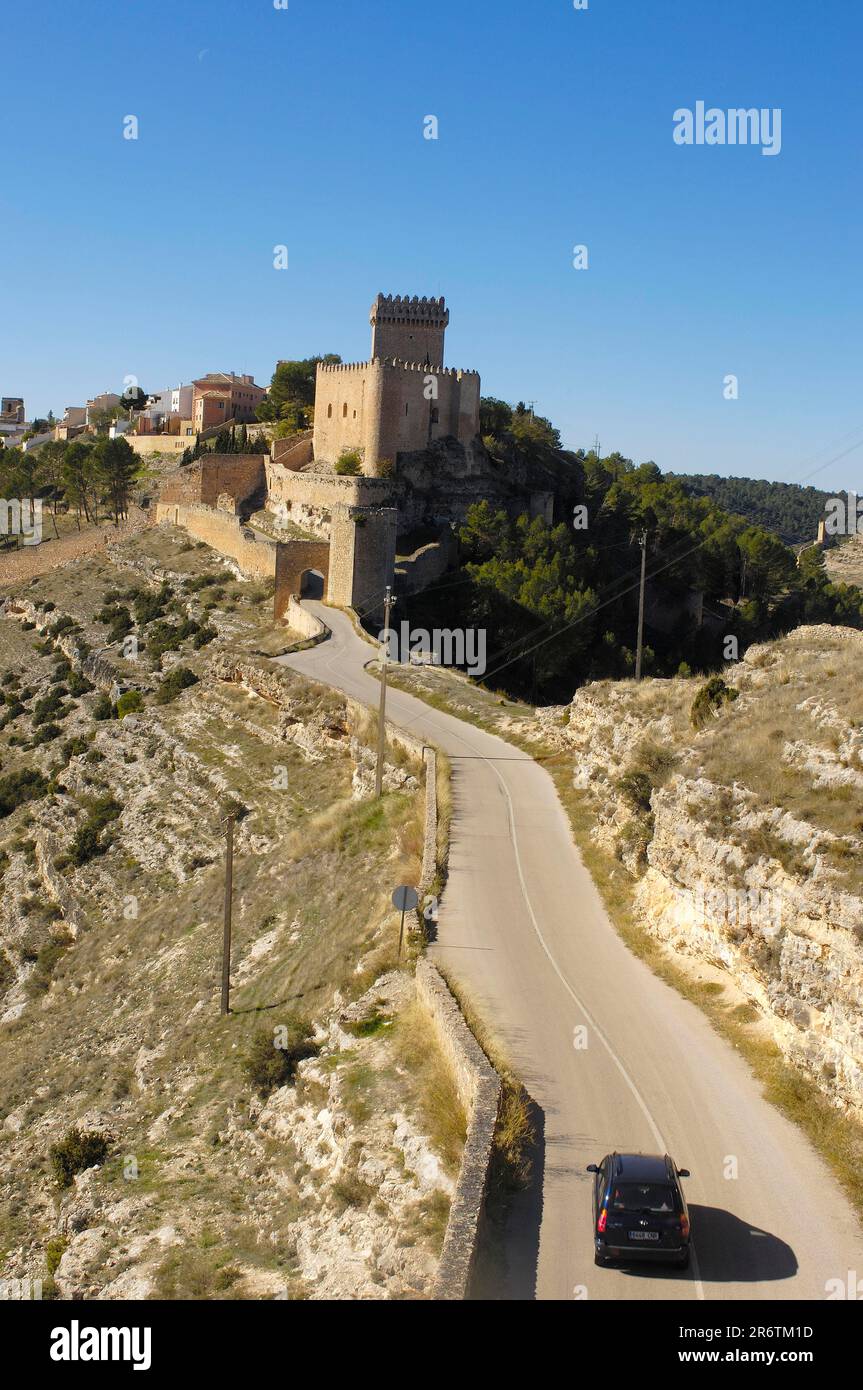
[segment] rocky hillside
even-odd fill
[[[414,1004],[412,976],[396,962],[398,920],[388,899],[392,885],[419,880],[423,811],[419,767],[404,750],[389,750],[383,801],[370,800],[372,758],[365,727],[344,701],[267,662],[261,652],[286,646],[292,634],[271,628],[266,591],[239,581],[208,551],[171,532],[153,532],[7,592],[0,621],[0,861],[4,889],[0,903],[0,1277],[43,1279],[45,1291],[64,1298],[417,1297],[430,1288],[463,1138],[463,1116],[423,1015]],[[236,814],[232,1012],[218,1014],[225,816]]]
[[[613,853],[636,882],[635,912],[642,925],[676,955],[711,962],[728,973],[787,1057],[805,1070],[836,1103],[863,1116],[863,698],[859,678],[863,635],[847,628],[800,628],[781,641],[751,648],[706,695],[702,680],[601,682],[582,688],[566,709],[539,712],[545,739],[575,752],[573,786],[592,811],[594,841]]]
[[[824,553],[825,568],[832,582],[850,584],[863,588],[863,534],[858,533],[842,540],[839,544],[828,549]]]

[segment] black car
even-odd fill
[[[604,1265],[613,1260],[650,1259],[672,1263],[681,1268],[688,1267],[690,1251],[690,1221],[680,1179],[691,1176],[688,1170],[678,1168],[669,1156],[612,1153],[599,1164],[590,1164],[586,1170],[594,1174],[593,1222],[596,1265]]]

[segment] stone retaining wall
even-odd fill
[[[461,1167],[449,1214],[442,1252],[432,1296],[439,1300],[464,1300],[468,1294],[482,1220],[495,1132],[502,1091],[501,1082],[467,1025],[455,999],[436,967],[422,957],[417,963],[416,976],[417,998],[429,1015],[439,1044],[468,1118],[468,1126]]]

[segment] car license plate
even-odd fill
[[[657,1241],[659,1238],[659,1232],[643,1231],[631,1231],[628,1233],[630,1239],[638,1241]]]

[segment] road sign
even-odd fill
[[[392,895],[392,901],[395,908],[403,913],[408,910],[414,910],[418,905],[419,899],[416,890],[411,887],[403,885],[395,889]]]

